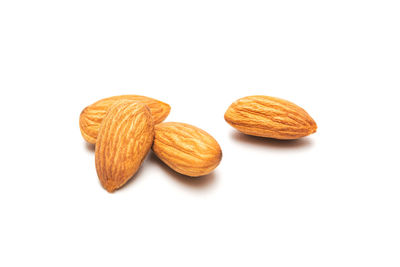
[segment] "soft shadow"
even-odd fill
[[[304,137],[299,139],[293,140],[280,140],[268,138],[246,135],[237,131],[231,131],[231,137],[236,141],[247,144],[267,147],[279,149],[292,149],[307,148],[312,146],[313,144],[310,138]]]
[[[90,144],[92,143],[85,142],[85,147],[87,151],[91,152],[95,152],[95,144]]]
[[[156,164],[160,166],[164,172],[174,179],[176,181],[186,186],[194,188],[199,188],[199,189],[203,188],[208,187],[215,183],[217,176],[216,170],[207,175],[199,177],[189,177],[178,173],[173,170],[169,167],[163,162],[152,152],[151,152],[148,158],[148,161]]]

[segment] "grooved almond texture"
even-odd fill
[[[224,116],[226,121],[232,126],[241,132],[250,135],[279,139],[295,139],[309,135],[316,132],[317,126],[315,122],[305,110],[293,103],[282,99],[266,96],[259,95],[255,96],[250,96],[242,98],[236,101],[229,107]]]
[[[97,174],[102,185],[107,191],[112,192],[125,184],[137,171],[150,148],[154,138],[154,125],[151,114],[147,106],[138,102],[126,100],[122,100],[114,104],[107,113],[101,124],[95,148],[95,159]]]
[[[162,123],[155,126],[155,136],[153,146],[152,148],[154,152],[164,163],[177,172],[185,175],[194,177],[206,175],[215,169],[221,161],[222,153],[220,146],[213,137],[203,130],[189,124],[173,122],[169,122],[165,123]]]
[[[79,121],[81,133],[84,139],[88,142],[94,144],[96,143],[96,139],[98,134],[100,125],[108,110],[112,105],[118,101],[123,100],[134,100],[142,103],[146,105],[150,109],[153,120],[155,124],[162,122],[168,115],[170,111],[170,106],[167,104],[158,100],[144,96],[136,95],[123,95],[119,96],[115,96],[103,99],[98,101],[91,105],[87,107],[81,112]]]

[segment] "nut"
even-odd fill
[[[239,99],[232,104],[225,113],[225,120],[233,127],[245,134],[256,136],[280,139],[295,139],[309,135],[316,132],[317,126],[315,122],[307,112],[295,104],[285,100],[273,97],[258,95],[256,96],[250,96]]]
[[[154,125],[151,114],[148,107],[141,103],[129,100],[119,100],[109,110],[101,123],[95,149],[95,159],[97,174],[102,185],[108,192],[112,192],[122,186],[136,173],[145,157],[149,151],[154,138]]]
[[[206,175],[215,169],[220,163],[222,156],[221,148],[215,139],[205,131],[189,124],[174,122],[168,122],[166,123],[162,123],[155,126],[155,136],[152,149],[154,152],[164,163],[177,172],[189,176],[196,177]]]

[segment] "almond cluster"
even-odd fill
[[[95,145],[95,161],[97,174],[102,185],[108,192],[112,192],[121,187],[134,176],[151,148],[157,157],[172,169],[181,174],[193,177],[202,176],[211,173],[219,164],[222,157],[222,152],[218,143],[213,137],[203,130],[188,124],[176,122],[170,122],[162,123],[170,112],[170,105],[149,97],[134,95],[123,95],[102,99],[87,107],[81,112],[79,123],[82,136],[86,141]]]
[[[151,148],[160,160],[178,173],[193,177],[203,176],[213,171],[220,163],[222,156],[222,151],[217,141],[205,131],[189,124],[174,122],[162,123],[170,112],[170,105],[149,97],[134,95],[123,95],[103,99],[85,108],[80,114],[80,129],[83,137],[86,141],[95,145],[95,159],[97,174],[102,185],[108,192],[112,192],[121,187],[136,173]],[[297,139],[314,133],[317,129],[316,123],[306,111],[292,102],[278,98],[260,95],[241,98],[232,103],[225,113],[225,120],[233,127],[245,134],[255,136],[285,140]]]

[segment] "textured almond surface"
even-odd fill
[[[316,132],[317,126],[315,122],[307,112],[295,104],[285,100],[273,97],[265,96],[248,96],[235,101],[228,109],[225,114],[225,120],[232,126],[241,132],[250,135],[279,139],[295,139],[309,135]]]
[[[167,165],[174,170],[185,175],[195,177],[208,174],[216,168],[220,162],[222,157],[222,152],[220,147],[216,140],[213,137],[203,130],[189,124],[173,122],[169,122],[165,123],[162,123],[155,126],[155,136],[153,146],[152,148],[155,154]]]
[[[116,101],[123,100],[133,100],[138,101],[144,104],[149,108],[153,118],[155,124],[162,122],[168,115],[170,111],[170,106],[165,103],[149,97],[136,95],[123,95],[119,96],[115,96],[103,99],[98,101],[91,105],[87,107],[81,112],[79,121],[81,133],[84,139],[88,142],[94,144],[96,143],[96,139],[98,134],[100,125],[108,110]]]
[[[107,191],[112,192],[116,189],[124,185],[137,171],[150,148],[154,138],[154,125],[151,114],[147,106],[138,102],[126,100],[122,100],[114,104],[109,110],[101,124],[96,144],[95,153],[95,159],[97,174],[102,185]]]

